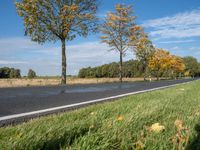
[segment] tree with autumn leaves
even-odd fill
[[[18,14],[22,17],[24,21],[25,31],[25,35],[30,36],[32,40],[41,44],[52,41],[61,41],[62,49],[62,78],[61,83],[66,85],[66,42],[75,39],[77,35],[86,37],[90,31],[97,31],[97,20],[96,16],[97,6],[97,0],[23,0],[20,2],[16,2],[16,6]],[[131,6],[126,6],[121,4],[117,4],[115,8],[115,12],[109,12],[101,25],[100,31],[104,35],[101,36],[102,42],[108,44],[112,50],[118,51],[120,57],[119,70],[119,78],[122,83],[123,71],[123,58],[126,54],[127,50],[132,50],[142,65],[142,69],[144,73],[144,80],[146,76],[145,73],[148,67],[153,73],[156,73],[157,78],[167,72],[171,76],[177,76],[178,73],[182,73],[185,67],[181,58],[170,54],[162,49],[158,49],[156,50],[141,26],[137,25],[135,21],[136,17],[133,15]]]
[[[86,37],[89,31],[95,31],[97,26],[97,20],[96,16],[97,6],[97,0],[23,0],[20,2],[16,2],[16,7],[18,14],[22,17],[24,21],[25,31],[25,35],[30,36],[32,40],[41,44],[46,42],[57,41],[61,41],[62,49],[62,77],[61,84],[66,84],[66,41],[70,41],[74,39],[77,35]]]
[[[146,74],[148,67],[148,63],[149,59],[153,54],[155,50],[155,48],[152,43],[149,39],[147,34],[145,33],[143,28],[139,26],[134,27],[136,28],[132,28],[131,32],[129,34],[130,40],[129,45],[131,46],[134,53],[137,59],[140,63],[142,68],[141,69],[143,73],[144,80],[146,80]]]
[[[185,67],[185,65],[182,58],[179,57],[174,55],[171,55],[169,52],[162,49],[156,49],[156,50],[153,55],[149,58],[149,61],[148,66],[152,74],[154,74],[157,78],[158,81],[160,79],[158,78],[164,75],[167,74],[168,77],[176,78],[180,73],[184,73]]]
[[[140,26],[136,25],[135,21],[136,17],[133,15],[131,6],[126,6],[121,4],[117,4],[115,8],[115,12],[109,12],[104,20],[104,22],[101,26],[100,31],[102,32],[103,36],[101,36],[102,42],[107,44],[112,48],[109,50],[114,50],[118,52],[120,57],[119,70],[119,76],[120,82],[122,82],[123,68],[122,69],[123,60],[123,56],[125,56],[127,51],[133,45],[129,44],[131,43],[131,37],[136,36],[134,37],[138,37],[134,34],[139,34],[140,28],[141,30]],[[137,41],[135,38],[134,42]],[[132,37],[132,41],[133,43],[133,39]]]

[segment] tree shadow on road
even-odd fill
[[[197,134],[196,138],[195,136],[194,139],[191,140],[186,148],[186,150],[200,150],[200,124],[195,125],[195,128],[194,128]]]

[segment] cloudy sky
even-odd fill
[[[182,56],[186,56],[190,55],[195,57],[200,60],[200,0],[100,0],[100,4],[98,14],[99,17],[104,17],[107,12],[113,10],[115,4],[120,3],[131,5],[134,7],[134,12],[137,17],[137,23],[143,26],[156,47],[169,50],[171,53]],[[21,69],[23,75],[25,75],[30,67],[33,69],[40,75],[60,75],[61,69],[61,53],[60,42],[52,43],[47,43],[43,45],[38,45],[37,43],[31,42],[29,38],[24,36],[24,31],[23,22],[21,18],[17,16],[13,1],[14,0],[1,0],[0,3],[0,67],[7,66]],[[95,66],[119,60],[118,54],[114,52],[110,52],[108,47],[104,44],[100,43],[99,34],[94,35],[90,35],[86,38],[77,37],[74,41],[67,43],[67,48],[68,74],[77,74],[80,68],[90,66]],[[125,60],[133,59],[135,55],[131,52],[128,52],[124,59]]]

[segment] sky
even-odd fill
[[[99,0],[100,2],[99,8],[97,14],[100,18],[103,18],[107,12],[114,10],[114,6],[120,3],[133,6],[134,13],[137,17],[136,23],[144,27],[154,45],[158,48],[162,48],[167,50],[174,54],[182,57],[187,56],[194,56],[200,61],[200,0]],[[26,75],[30,68],[36,71],[38,75],[44,76],[49,75],[61,75],[61,44],[59,41],[55,43],[47,43],[40,45],[31,41],[29,37],[24,36],[24,31],[23,20],[17,15],[14,3],[14,0],[1,0],[0,3],[0,67],[8,66],[9,67],[13,67],[21,69],[22,75]],[[100,34],[89,34],[88,38],[78,37],[70,42],[66,42],[67,48],[66,52],[67,54],[67,74],[76,75],[80,68],[91,66],[92,67],[115,61],[119,61],[119,55],[114,51],[109,51],[109,47],[106,45],[101,43],[100,38]],[[133,52],[129,51],[124,58],[125,61],[135,58]]]

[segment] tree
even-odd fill
[[[129,47],[129,35],[131,28],[135,27],[136,25],[134,22],[134,21],[136,17],[132,15],[132,7],[130,6],[126,6],[119,4],[115,6],[115,12],[112,12],[108,13],[102,26],[100,29],[101,33],[102,31],[103,36],[101,36],[102,42],[108,44],[111,48],[111,50],[115,50],[115,51],[119,52],[120,57],[119,72],[119,76],[120,82],[122,82],[123,70],[123,57],[126,53]]]
[[[183,60],[186,67],[185,71],[186,69],[186,73],[187,72],[190,74],[188,75],[193,77],[198,75],[199,71],[198,72],[199,68],[199,64],[196,58],[195,58],[191,56],[186,56],[188,57],[184,57]]]
[[[178,77],[180,74],[184,73],[185,69],[185,65],[183,59],[177,56],[173,55],[171,55],[170,60],[170,66],[169,70],[171,70],[171,77],[174,78]]]
[[[20,70],[18,69],[11,68],[10,70],[9,77],[10,78],[20,78],[21,76]]]
[[[182,59],[181,58],[174,55],[171,55],[169,52],[162,49],[156,49],[156,50],[152,56],[150,57],[148,66],[151,72],[156,75],[158,81],[159,79],[159,77],[164,76],[173,77],[171,78],[178,77],[176,76],[180,73],[183,73],[185,69],[185,66]]]
[[[36,72],[34,70],[30,69],[29,68],[28,74],[29,75],[27,75],[29,79],[35,78],[36,76]]]
[[[23,0],[20,2],[16,2],[16,6],[19,16],[23,17],[24,21],[25,31],[25,35],[30,36],[32,40],[41,44],[45,43],[47,41],[55,41],[59,40],[62,44],[62,77],[61,84],[66,84],[66,41],[70,41],[74,39],[77,35],[86,37],[89,31],[94,31],[96,27],[97,20],[95,16],[97,8],[97,0]]]
[[[157,80],[159,80],[159,78],[162,74],[163,72],[169,68],[169,60],[170,56],[169,52],[166,51],[162,49],[157,49],[154,53],[150,58],[149,61],[148,66],[152,73],[155,74],[156,78],[157,76]]]
[[[134,53],[137,59],[138,60],[139,60],[142,66],[141,67],[143,73],[144,71],[144,80],[146,80],[146,74],[148,66],[148,61],[150,57],[151,57],[155,50],[155,49],[152,43],[149,39],[147,35],[144,31],[144,29],[139,26],[134,26],[136,27],[131,29],[133,30],[130,33],[130,44],[133,48]]]
[[[3,67],[4,68],[0,68],[0,78],[20,78],[21,77],[20,70],[18,69],[13,68]]]
[[[88,78],[92,77],[101,78],[114,78],[118,77],[119,73],[119,62],[114,62],[112,63],[106,64],[92,68],[91,67],[85,68],[80,69],[78,76],[81,78]],[[128,60],[130,61],[123,62],[123,77],[141,77],[143,73],[141,69],[140,69],[142,65],[140,64],[142,63],[137,60]]]

